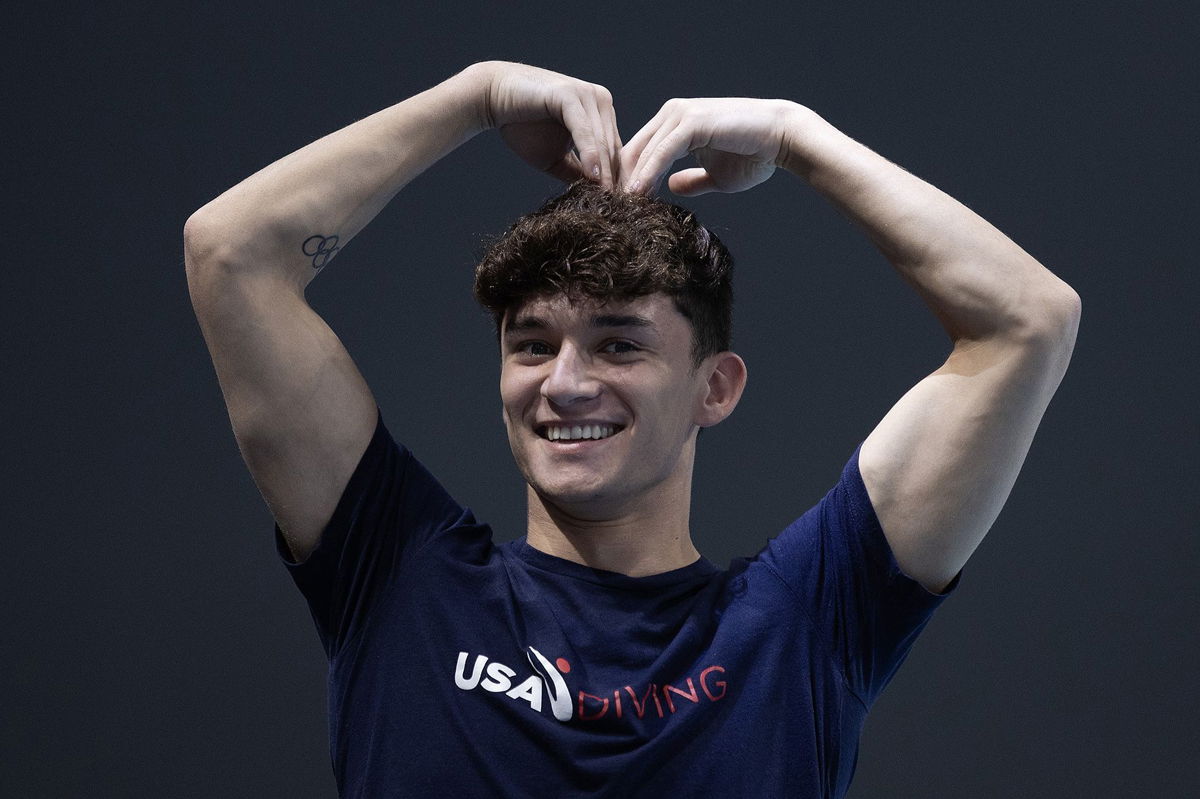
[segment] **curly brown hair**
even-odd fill
[[[565,295],[572,304],[583,300],[627,300],[661,291],[671,297],[680,313],[690,320],[693,330],[693,369],[707,356],[731,348],[733,257],[717,236],[700,224],[692,211],[646,195],[610,191],[583,177],[570,184],[563,193],[546,201],[538,210],[520,217],[505,233],[484,238],[483,253],[475,270],[474,297],[493,316],[498,336],[505,314],[532,299],[550,295]]]

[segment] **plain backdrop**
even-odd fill
[[[1186,797],[1200,793],[1197,672],[1197,271],[1196,267],[1197,11],[1191,3],[521,3],[293,3],[31,4],[5,11],[3,195],[4,531],[0,795],[28,797],[332,797],[322,651],[303,600],[273,552],[270,516],[241,460],[185,285],[181,228],[191,212],[253,172],[309,142],[438,83],[474,61],[505,58],[563,72],[610,88],[626,140],[673,95],[791,98],[980,213],[1079,291],[1084,310],[1073,362],[1045,417],[1006,508],[867,721],[851,797]],[[695,210],[736,256],[735,348],[749,362],[750,386],[735,415],[700,440],[693,514],[696,545],[719,565],[757,549],[825,493],[856,446],[908,387],[942,364],[950,344],[934,318],[859,231],[795,176],[784,173],[745,193],[668,199]],[[503,541],[524,533],[523,491],[500,422],[497,357],[488,319],[472,303],[469,285],[482,240],[560,191],[558,182],[526,166],[489,131],[415,178],[309,287],[308,300],[340,336],[374,391],[389,426]]]

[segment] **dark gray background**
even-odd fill
[[[0,793],[7,796],[331,797],[322,653],[304,603],[272,550],[271,519],[242,463],[186,291],[180,234],[187,215],[231,185],[304,144],[435,84],[477,59],[520,60],[608,86],[626,140],[671,96],[789,97],[978,211],[1079,291],[1084,311],[1073,363],[1049,409],[1006,508],[867,722],[852,797],[1181,797],[1197,791],[1197,577],[1195,164],[1197,90],[1195,5],[1183,3],[907,3],[561,4],[344,4],[303,1],[262,8],[250,4],[6,11],[4,337],[6,384],[3,711]],[[943,361],[949,343],[931,315],[858,231],[797,178],[781,173],[748,193],[679,199],[725,240],[737,259],[735,347],[750,364],[751,382],[739,411],[700,442],[693,519],[697,546],[718,564],[752,552],[821,496],[856,445],[904,391]],[[494,340],[468,292],[478,243],[559,190],[485,132],[414,180],[308,289],[309,300],[339,334],[375,392],[391,430],[506,540],[523,532],[523,491],[500,424]]]

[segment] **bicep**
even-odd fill
[[[862,444],[858,465],[881,527],[902,570],[934,593],[942,590],[964,565],[995,521],[1015,482],[1043,414],[1064,373],[1071,349],[1059,337],[1041,336],[1018,340],[961,341],[943,366],[917,384],[896,403]]]
[[[228,276],[214,270],[189,272],[189,286],[197,317],[210,352],[241,454],[296,559],[303,560],[316,544],[373,433],[378,409],[371,391],[342,343],[296,288],[268,276],[248,275]]]

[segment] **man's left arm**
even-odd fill
[[[861,474],[884,533],[902,570],[932,592],[941,592],[964,565],[993,524],[1011,490],[1046,407],[1065,373],[1075,342],[1081,302],[1074,290],[986,221],[949,196],[847,137],[807,108],[797,105],[786,121],[780,166],[806,180],[862,227],[897,270],[931,308],[954,344],[947,361],[903,395],[862,444],[858,459]]]
[[[809,109],[786,99],[728,98],[672,98],[621,149],[622,188],[653,195],[675,161],[692,153],[700,165],[670,174],[667,187],[680,196],[744,191],[769,179],[779,166],[803,178],[859,224],[934,312],[954,344],[946,362],[902,397],[863,443],[859,455],[860,472],[885,535],[902,570],[930,590],[940,593],[960,570],[993,523],[1010,492],[1040,420],[1068,365],[1081,312],[1078,294],[999,231],[952,198],[849,138]]]

